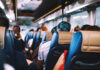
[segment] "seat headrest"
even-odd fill
[[[48,31],[47,34],[46,40],[51,40],[52,36],[52,33]]]
[[[4,41],[6,40],[4,39],[5,37],[5,27],[0,27],[0,44],[3,49],[5,45],[4,43],[6,43]]]
[[[41,31],[40,39],[41,38],[43,38],[43,36],[45,32],[46,31]]]
[[[100,53],[100,31],[80,31],[82,32],[83,40],[81,50],[83,52],[95,52],[98,53],[96,52]]]
[[[70,44],[70,43],[72,39],[73,33],[64,31],[60,31],[58,32],[59,34],[59,42],[58,40],[59,44]]]

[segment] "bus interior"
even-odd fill
[[[100,0],[0,0],[0,70],[100,70]]]

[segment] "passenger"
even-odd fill
[[[86,30],[96,31],[100,31],[100,28],[97,26],[89,26]]]
[[[24,41],[22,39],[21,35],[20,35],[20,27],[17,25],[13,27],[13,30],[15,34],[16,39],[17,39],[15,42],[18,43],[17,46],[15,48],[17,51],[21,51],[21,52],[24,51],[25,48],[25,44]],[[19,44],[21,44],[19,45]],[[18,41],[17,40],[18,40]]]
[[[85,30],[91,25],[86,25],[88,24],[84,25],[83,25],[80,30]]]
[[[77,26],[74,28],[74,32],[76,32],[80,30],[80,28],[81,27]]]
[[[71,26],[70,23],[63,21],[58,25],[57,31],[70,31]]]

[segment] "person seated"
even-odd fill
[[[20,52],[24,51],[25,47],[25,45],[24,41],[23,41],[21,36],[20,33],[20,27],[17,25],[16,24],[13,28],[14,34],[15,32],[16,41],[14,42],[18,43],[16,47],[14,48],[18,51],[22,51]],[[19,46],[19,44],[20,44],[20,45]]]

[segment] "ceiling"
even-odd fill
[[[14,9],[14,13],[15,13],[17,13],[17,16],[17,17],[22,16],[26,16],[30,17],[28,16],[33,17],[33,21],[37,20],[38,19],[42,16],[49,12],[63,3],[62,2],[64,3],[67,2],[67,5],[74,2],[75,1],[77,0],[2,0],[6,7],[8,10],[8,8],[5,3],[6,2],[10,9]],[[48,15],[54,12],[54,11],[48,14]],[[17,12],[16,12],[16,6],[17,8]],[[16,18],[16,14],[15,14],[15,15]]]
[[[24,2],[23,2],[24,0],[22,1],[22,3],[21,2],[18,2],[18,6],[20,6],[18,7],[18,16],[31,16],[32,17],[33,15],[34,19],[33,19],[34,22],[36,20],[53,9],[56,8],[58,6],[61,5],[61,1],[66,2],[67,1],[68,2],[68,4],[74,2],[75,0],[44,0],[42,1],[42,0],[29,0],[29,2],[25,2],[25,5],[23,4]],[[19,5],[20,3],[21,5]],[[18,1],[21,1],[21,0]],[[25,0],[26,1],[26,0]],[[21,6],[22,5],[22,6]],[[24,6],[23,5],[24,5]]]

